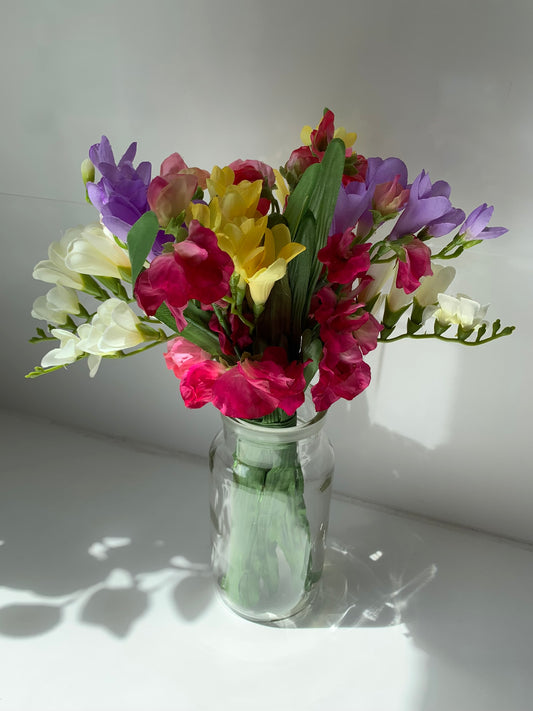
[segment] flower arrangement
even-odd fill
[[[96,223],[69,230],[49,248],[48,259],[37,264],[32,275],[55,286],[34,302],[32,315],[48,323],[31,341],[59,341],[27,377],[37,377],[86,358],[93,377],[103,358],[123,358],[166,342],[165,363],[180,381],[180,391],[187,408],[199,408],[210,402],[233,422],[247,421],[234,440],[229,457],[222,461],[222,482],[211,511],[214,525],[213,565],[227,602],[247,618],[264,619],[291,614],[308,598],[321,574],[326,524],[316,520],[316,512],[326,506],[314,503],[308,516],[311,493],[329,499],[332,468],[307,487],[305,468],[311,458],[298,441],[280,437],[281,444],[265,445],[265,429],[292,427],[307,394],[319,414],[341,399],[352,400],[369,385],[372,373],[364,357],[381,343],[407,338],[453,341],[472,347],[510,334],[514,329],[485,321],[487,308],[464,295],[446,294],[456,272],[449,262],[476,245],[506,233],[505,228],[488,226],[494,208],[482,204],[468,215],[450,203],[450,186],[442,180],[433,183],[424,170],[410,182],[406,166],[399,158],[366,158],[352,150],[356,135],[334,127],[334,114],[327,109],[316,129],[303,128],[301,144],[278,171],[258,160],[240,160],[208,171],[188,166],[177,152],[167,157],[152,180],[150,163],[134,164],[136,144],[132,143],[117,164],[107,137],[91,148],[81,168],[87,199],[100,214]],[[248,434],[250,423],[261,426],[263,435]],[[219,455],[214,444],[210,454],[211,466]],[[230,504],[222,501],[230,490]]]
[[[509,334],[514,330],[495,321],[490,329],[485,319],[487,307],[463,295],[446,294],[456,272],[448,263],[467,249],[507,232],[504,228],[487,226],[494,210],[483,203],[467,216],[450,202],[450,186],[442,180],[433,183],[424,170],[410,183],[406,166],[399,158],[366,158],[352,150],[356,135],[334,127],[334,114],[326,109],[317,128],[304,127],[301,144],[278,171],[258,160],[237,160],[224,168],[214,167],[211,172],[188,166],[177,152],[168,157],[152,180],[150,163],[133,164],[137,146],[133,142],[117,164],[107,137],[91,148],[81,168],[88,201],[99,211],[97,223],[69,230],[49,248],[49,259],[37,263],[32,276],[56,286],[34,302],[32,316],[48,322],[31,341],[60,341],[27,377],[36,377],[86,358],[93,377],[103,358],[123,358],[168,341],[165,363],[180,380],[180,392],[187,407],[198,408],[210,402],[225,415],[243,419],[283,421],[294,416],[309,388],[316,411],[326,410],[340,398],[351,400],[369,385],[372,374],[364,356],[380,343],[407,338],[453,340],[466,345],[480,345]]]

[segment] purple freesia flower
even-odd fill
[[[415,179],[411,187],[408,203],[391,231],[390,239],[395,240],[405,235],[414,234],[423,227],[433,223],[438,231],[437,222],[454,211],[448,198],[450,193],[450,185],[444,181],[437,181],[433,186],[424,169]],[[445,219],[443,225],[447,224]]]
[[[493,206],[488,207],[486,202],[474,210],[467,218],[459,231],[465,240],[484,239],[491,239],[500,236],[508,231],[505,227],[486,227],[492,216],[494,208]]]
[[[375,189],[379,185],[391,182],[398,176],[399,185],[407,186],[408,174],[407,167],[400,159],[393,157],[385,159],[374,157],[368,159],[367,171],[364,183],[357,181],[350,182],[346,186],[341,185],[329,234],[343,233],[348,229],[359,223],[358,233],[364,234],[369,231],[373,223],[372,217],[370,212]]]
[[[377,157],[367,159],[367,163],[366,184],[369,188],[374,189],[378,185],[385,183],[392,182],[397,175],[400,186],[407,187],[408,171],[404,162],[397,158],[391,157],[384,159]]]
[[[427,234],[433,237],[441,237],[449,233],[463,221],[465,217],[465,213],[462,209],[452,208],[451,210],[439,218],[430,222],[427,226]]]
[[[108,229],[122,241],[126,243],[127,235],[133,224],[146,212],[150,209],[147,200],[147,191],[151,176],[151,165],[148,161],[140,163],[136,169],[132,164],[136,153],[137,145],[134,141],[128,148],[117,165],[114,156],[110,143],[106,136],[102,136],[100,143],[92,146],[89,151],[89,158],[102,175],[101,179],[98,183],[90,182],[86,184],[89,197],[92,203],[100,213],[102,222]]]
[[[346,230],[355,226],[364,213],[370,209],[372,201],[372,193],[364,183],[356,181],[352,181],[345,186],[341,184],[337,201],[330,229],[330,235],[339,233],[343,234]]]

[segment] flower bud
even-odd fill
[[[88,157],[81,163],[81,173],[84,185],[85,185],[89,182],[94,182],[95,178],[95,168],[92,162]]]

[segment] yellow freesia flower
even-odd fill
[[[233,185],[229,186],[223,195],[219,197],[220,207],[223,217],[223,222],[228,221],[232,221],[236,218],[242,217],[251,218],[255,216],[263,185],[263,181],[259,180],[253,182],[243,181],[237,185]]]
[[[208,205],[200,203],[190,203],[187,217],[186,220],[188,225],[192,219],[199,221],[202,226],[208,228],[217,233],[222,228],[222,215],[219,204],[218,198],[215,197]]]
[[[211,197],[221,196],[226,192],[227,188],[233,184],[235,175],[233,170],[228,166],[222,168],[215,166],[212,171],[210,176],[206,181],[207,187]]]
[[[356,141],[357,137],[357,133],[353,132],[347,132],[344,127],[340,127],[335,130],[334,134],[334,138],[340,138],[344,143],[347,148],[352,147]]]
[[[303,245],[291,241],[289,229],[283,223],[265,231],[264,241],[261,252],[254,251],[243,265],[244,271],[242,275],[249,287],[251,298],[257,311],[261,311],[269,296],[275,282],[283,278],[286,274],[288,262],[306,249]]]
[[[287,197],[289,196],[289,189],[287,184],[285,180],[281,174],[278,169],[273,169],[275,177],[275,182],[276,188],[274,192],[276,193],[276,197],[280,206],[283,212],[285,206]]]

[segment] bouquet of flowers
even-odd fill
[[[505,228],[488,226],[494,209],[483,203],[468,215],[450,203],[450,185],[441,179],[433,183],[424,170],[410,182],[406,166],[399,158],[366,158],[353,150],[356,135],[334,127],[334,114],[326,109],[317,128],[303,128],[300,145],[278,171],[258,160],[236,160],[228,166],[209,171],[187,165],[178,152],[167,157],[152,180],[150,163],[134,164],[136,144],[132,143],[117,164],[107,137],[91,148],[81,168],[88,201],[97,209],[99,219],[89,226],[71,229],[49,247],[49,259],[36,264],[33,276],[55,286],[34,302],[32,316],[48,322],[31,341],[59,341],[27,377],[37,377],[86,358],[93,377],[103,358],[123,358],[166,342],[165,363],[179,380],[185,406],[196,409],[210,402],[224,415],[270,426],[291,426],[307,392],[320,413],[341,398],[351,400],[369,386],[371,375],[365,356],[379,344],[405,338],[451,340],[467,346],[480,345],[510,334],[513,328],[485,321],[487,308],[467,296],[446,294],[456,271],[449,263],[468,249],[506,233]],[[296,486],[295,520],[305,520],[305,503]],[[253,478],[258,493],[268,489],[268,471]],[[292,482],[299,481],[294,456],[289,467]],[[241,465],[238,481],[245,482]],[[238,455],[246,460],[245,446]]]

